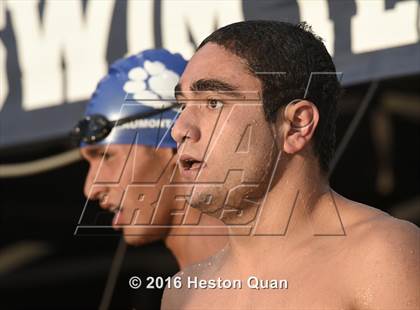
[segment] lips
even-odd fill
[[[112,220],[112,225],[115,230],[119,230],[121,229],[121,225],[124,225],[122,217],[122,211],[116,212]]]
[[[185,154],[181,156],[180,155],[179,161],[180,165],[183,170],[198,170],[203,166],[203,162],[189,155]]]
[[[114,215],[112,221],[112,225],[115,230],[119,230],[121,228],[116,225],[121,225],[122,220],[122,216],[123,210],[122,206],[119,206],[111,204],[104,203],[100,203],[100,207],[105,210],[115,214]]]
[[[116,206],[113,207],[108,209],[108,211],[112,212],[112,213],[116,214],[121,211],[122,213],[122,207]]]
[[[198,172],[202,169],[206,167],[206,163],[192,156],[187,154],[184,154],[179,157],[179,166],[181,174],[184,178],[191,178],[195,177]]]
[[[106,203],[100,202],[100,207],[105,210],[113,213],[117,213],[122,210],[122,207],[121,207],[117,205]]]

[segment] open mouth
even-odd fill
[[[123,224],[122,213],[122,207],[121,207],[116,206],[107,210],[114,214],[113,218],[112,219],[112,225],[115,230],[121,230],[121,229],[120,225]]]
[[[108,203],[106,203],[104,199],[100,199],[99,202],[100,207],[105,210],[112,213],[116,214],[120,212],[122,212],[122,206],[112,204]]]
[[[201,168],[203,164],[203,162],[196,159],[188,155],[182,155],[179,160],[181,166],[183,170],[197,170]]]
[[[122,207],[116,206],[117,207],[110,208],[109,211],[115,214],[116,214],[121,211],[122,211]]]
[[[101,201],[100,202],[100,207],[105,210],[113,214],[111,222],[112,227],[116,230],[121,230],[120,224],[121,226],[123,223],[123,207],[118,205],[104,203],[103,200]]]

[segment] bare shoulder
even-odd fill
[[[372,242],[379,245],[384,245],[389,244],[397,240],[401,241],[403,239],[409,241],[418,241],[420,230],[416,225],[407,221],[398,219],[379,209],[360,203],[348,199],[338,194],[334,193],[334,200],[337,204],[339,213],[345,227],[346,233],[349,237],[360,238],[359,243],[364,241],[371,246]]]
[[[357,242],[361,251],[368,249],[372,252],[374,250],[383,254],[390,253],[394,256],[407,250],[411,252],[419,247],[420,229],[415,225],[407,221],[395,218],[387,213],[376,208],[342,198],[340,198],[343,202],[344,206],[342,210],[346,209],[345,213],[347,219],[346,232],[350,238]]]
[[[344,206],[340,209],[344,210],[344,217],[347,222],[345,226],[347,236],[349,240],[353,244],[354,253],[359,253],[365,262],[370,257],[379,257],[386,258],[391,262],[395,260],[403,259],[405,264],[414,263],[418,264],[420,239],[420,229],[415,225],[407,221],[398,219],[378,209],[340,197]]]
[[[382,262],[385,264],[379,266],[390,271],[397,268],[409,269],[416,267],[418,270],[419,264],[420,231],[417,226],[407,221],[398,219],[386,214],[382,214],[371,218],[360,224],[359,227],[355,227],[355,239],[358,243],[359,252],[367,263],[378,262]],[[370,258],[375,260],[368,260]]]
[[[346,228],[351,250],[349,257],[348,281],[352,289],[356,309],[362,308],[369,309],[420,309],[420,303],[418,289],[420,285],[420,231],[417,226],[409,222],[395,218],[386,213],[371,207],[353,202],[347,200],[346,207],[349,213],[350,223]]]

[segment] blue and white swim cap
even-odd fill
[[[105,116],[108,120],[113,121],[140,113],[168,107],[175,101],[174,94],[174,89],[188,62],[179,54],[173,54],[163,48],[153,50],[147,50],[132,56],[118,60],[111,65],[107,75],[100,81],[87,106],[84,117],[99,114]],[[150,117],[138,119],[119,126],[114,127],[107,137],[95,144],[138,144],[156,147],[176,148],[176,144],[169,133],[178,113],[177,109],[170,109]],[[82,142],[81,147],[89,145]]]

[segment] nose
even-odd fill
[[[96,176],[96,172],[97,172],[96,166],[91,164],[89,168],[89,170],[85,180],[84,189],[84,194],[87,199],[92,200],[100,200],[102,195],[106,194],[106,186],[94,185],[94,180]]]
[[[199,128],[195,125],[195,118],[193,114],[188,110],[194,107],[186,107],[182,112],[176,121],[172,129],[171,134],[174,140],[177,142],[178,146],[187,140],[194,143],[200,141],[201,135]]]

